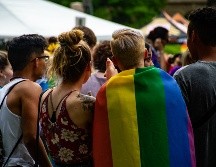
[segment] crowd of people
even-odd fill
[[[130,29],[121,29],[112,33],[112,40],[98,41],[94,33],[90,28],[83,26],[73,27],[69,32],[63,32],[56,37],[46,38],[37,34],[28,34],[13,38],[7,45],[7,49],[0,52],[0,135],[4,154],[0,154],[3,158],[2,166],[21,166],[25,167],[37,165],[47,167],[51,166],[58,167],[138,167],[142,166],[153,167],[172,167],[211,167],[216,166],[216,146],[215,142],[216,136],[216,75],[214,71],[216,67],[216,9],[211,7],[204,7],[191,12],[189,16],[189,23],[187,35],[187,42],[188,50],[184,53],[177,53],[171,57],[164,52],[165,45],[169,42],[169,31],[162,27],[157,27],[150,32],[146,38],[140,32]]]

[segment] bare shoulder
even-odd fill
[[[26,80],[16,85],[13,89],[9,95],[9,96],[11,95],[12,96],[16,96],[18,98],[26,97],[27,99],[30,95],[31,98],[32,94],[34,97],[34,95],[38,96],[38,94],[40,94],[42,90],[40,86],[39,84],[38,86],[38,84],[34,82],[29,80]]]
[[[41,87],[40,86],[40,85],[35,82],[28,80],[25,81],[20,84],[18,84],[15,90],[17,93],[23,97],[27,98],[30,97],[38,97],[42,91]]]
[[[81,93],[77,92],[73,95],[75,96],[70,96],[68,100],[67,101],[67,110],[71,119],[76,125],[83,128],[87,128],[91,127],[92,122],[93,120],[94,106],[95,102],[95,98],[92,96],[80,94]]]
[[[7,101],[8,108],[14,113],[23,117],[25,113],[35,113],[33,112],[28,112],[29,111],[36,111],[39,98],[39,96],[42,91],[41,86],[36,83],[29,80],[26,80],[16,85],[8,96]],[[24,111],[28,111],[26,112]]]

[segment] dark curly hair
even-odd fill
[[[8,58],[14,71],[19,71],[25,68],[25,67],[29,62],[31,60],[32,56],[33,53],[40,54],[42,54],[47,45],[46,39],[42,36],[37,34],[27,34],[29,35],[24,35],[17,37],[13,38],[13,40],[9,42],[8,47]]]
[[[48,38],[48,44],[55,43],[59,42],[58,41],[57,37],[53,36],[52,36]]]
[[[110,58],[111,59],[113,55],[112,54],[111,50],[110,41],[106,40],[101,42],[95,47],[92,57],[93,55],[93,62],[94,68],[100,72],[105,72],[106,70],[106,62],[107,58]]]
[[[188,33],[189,37],[190,37],[193,30],[197,33],[200,39],[203,43],[203,44],[211,46],[216,46],[216,8],[210,7],[203,7],[205,8],[200,8],[193,11],[189,14],[189,20],[190,22],[188,28]]]
[[[166,28],[162,27],[160,27],[160,26],[155,28],[151,31],[150,32],[147,37],[149,39],[154,42],[157,38],[160,38],[167,41],[168,43],[168,32],[169,32]]]

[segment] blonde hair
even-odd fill
[[[145,49],[145,43],[144,38],[140,32],[129,29],[123,29],[121,30],[115,31],[112,36],[113,38],[111,41],[111,47],[113,55],[119,60],[124,69],[128,69],[136,67],[140,64],[140,61],[144,61],[143,60]]]
[[[60,44],[59,47],[55,50],[53,58],[49,72],[51,76],[60,76],[64,80],[72,81],[73,82],[78,80],[81,76],[87,66],[90,62],[91,60],[91,55],[89,46],[83,41],[83,32],[79,30],[70,30],[72,31],[62,33],[58,36],[58,40]]]

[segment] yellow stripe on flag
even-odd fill
[[[129,167],[131,166],[136,167],[141,167],[139,142],[137,116],[136,108],[134,81],[133,75],[135,71],[133,70],[129,70],[121,73],[114,77],[110,79],[117,81],[107,84],[107,93],[106,91],[107,99],[107,105],[108,111],[111,145],[112,151],[113,167]],[[125,84],[127,86],[121,86]]]

